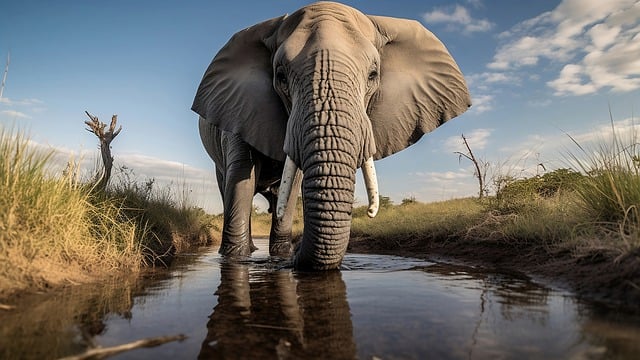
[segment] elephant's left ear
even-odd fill
[[[371,101],[368,110],[371,121],[377,149],[375,158],[380,159],[399,151],[418,141],[424,134],[433,130],[440,125],[466,111],[471,104],[469,93],[462,73],[442,42],[433,34],[416,21],[403,19],[377,16],[369,16],[381,35],[381,72],[380,89]]]

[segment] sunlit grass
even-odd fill
[[[579,151],[570,155],[572,161],[585,175],[585,181],[577,188],[583,208],[589,216],[588,221],[599,230],[598,235],[601,244],[605,242],[614,242],[616,246],[621,246],[627,250],[640,246],[640,140],[634,123],[624,132],[616,128],[612,121],[611,137],[600,139],[595,146],[583,145],[572,138]]]
[[[148,263],[164,263],[167,256],[193,245],[204,245],[212,241],[214,235],[213,230],[215,217],[205,213],[203,209],[190,205],[189,199],[175,199],[169,188],[156,188],[152,179],[141,183],[125,176],[108,189],[102,196],[109,201],[121,203],[121,218],[125,221],[131,221],[137,224],[137,236],[142,246]]]
[[[211,217],[199,208],[190,206],[186,200],[175,201],[168,192],[157,191],[147,184],[139,184],[133,181],[119,183],[103,192],[78,179],[74,171],[58,172],[50,166],[53,151],[43,152],[32,146],[24,133],[7,131],[0,128],[0,219],[0,297],[24,288],[40,288],[67,283],[81,282],[121,271],[136,272],[143,266],[167,262],[176,251],[194,244],[204,244],[211,241]]]
[[[352,235],[357,236],[364,236],[389,239],[395,241],[402,238],[406,239],[425,236],[430,237],[446,237],[463,231],[476,222],[483,212],[483,207],[476,199],[458,199],[449,201],[425,204],[417,202],[404,205],[388,206],[380,210],[377,216],[371,219],[366,216],[366,207],[354,209],[354,215],[352,223]]]
[[[633,125],[624,136],[613,127],[611,139],[601,139],[594,147],[588,148],[574,141],[579,151],[569,157],[575,169],[559,169],[540,176],[520,180],[504,174],[505,181],[496,194],[481,201],[474,199],[454,200],[429,204],[413,204],[392,206],[381,210],[375,219],[366,218],[364,207],[354,209],[352,236],[381,240],[381,244],[391,249],[419,243],[457,241],[465,241],[471,246],[475,243],[488,241],[505,246],[532,246],[552,251],[568,250],[583,254],[595,251],[625,255],[637,250],[640,244],[640,141]]]
[[[141,248],[135,240],[136,224],[127,221],[123,222],[119,219],[119,208],[109,201],[93,201],[90,190],[69,175],[53,176],[47,166],[52,153],[43,153],[30,146],[24,133],[12,133],[0,128],[0,193],[4,195],[0,199],[0,292],[24,288],[34,285],[39,286],[82,280],[99,270],[123,268],[136,269],[141,265]]]

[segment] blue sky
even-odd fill
[[[501,175],[523,176],[542,171],[539,162],[549,169],[566,166],[566,151],[575,151],[566,134],[586,142],[604,135],[609,130],[609,107],[620,131],[633,128],[640,104],[640,1],[558,0],[519,1],[503,0],[418,1],[398,0],[390,1],[344,1],[363,13],[417,19],[445,43],[468,80],[474,104],[471,110],[434,131],[410,148],[377,163],[381,193],[398,202],[410,195],[424,202],[473,195],[477,191],[470,162],[460,161],[454,152],[464,150],[459,136],[464,133],[476,155],[489,163],[489,178]],[[5,1],[0,7],[0,64],[4,68],[5,56],[12,55],[4,93],[0,101],[0,124],[27,129],[36,144],[56,149],[63,161],[72,156],[92,165],[98,151],[95,137],[84,130],[85,109],[106,122],[115,113],[124,129],[112,144],[116,165],[127,165],[141,179],[153,177],[160,186],[171,186],[181,194],[185,184],[192,201],[216,213],[221,207],[211,160],[206,156],[197,132],[197,116],[190,111],[193,96],[207,64],[233,33],[260,21],[294,11],[309,1],[35,1]],[[356,196],[361,203],[366,197],[359,177]]]

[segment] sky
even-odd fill
[[[477,195],[478,190],[472,164],[455,153],[466,151],[460,137],[464,135],[477,158],[487,164],[488,182],[501,176],[529,176],[568,166],[568,154],[580,152],[569,137],[584,144],[605,139],[613,123],[617,132],[634,130],[640,105],[640,0],[548,0],[526,1],[498,0],[366,1],[343,1],[365,13],[418,20],[444,42],[468,81],[473,103],[470,110],[426,135],[416,144],[376,163],[381,194],[399,204],[405,197],[427,202]],[[197,130],[197,116],[190,109],[200,79],[214,55],[234,33],[256,23],[294,11],[312,1],[291,0],[287,1],[165,1],[161,0],[69,1],[7,0],[0,5],[0,66],[4,69],[6,58],[10,52],[10,64],[0,105],[0,124],[7,129],[25,129],[34,145],[55,151],[61,165],[72,159],[81,162],[89,174],[98,156],[97,139],[84,129],[85,109],[107,123],[115,113],[123,130],[111,145],[116,167],[138,180],[154,179],[156,187],[174,192],[176,196],[216,214],[223,209],[215,180],[213,164],[204,151]],[[362,205],[366,198],[362,178],[357,177],[356,200]],[[264,201],[256,197],[255,204],[264,209]]]

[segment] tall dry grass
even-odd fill
[[[475,199],[461,199],[430,204],[412,204],[393,206],[381,210],[375,219],[367,219],[364,213],[365,207],[354,209],[352,235],[390,241],[390,247],[402,246],[408,242],[462,240],[471,243],[489,241],[511,246],[536,246],[549,250],[572,250],[579,254],[598,252],[618,254],[615,258],[636,252],[640,246],[640,138],[634,124],[628,127],[624,133],[612,123],[611,139],[601,139],[591,146],[582,145],[574,139],[578,151],[568,156],[575,169],[560,169],[541,175],[520,179],[506,175],[496,194],[482,201]]]
[[[68,282],[81,281],[96,274],[115,269],[137,270],[142,262],[142,253],[140,245],[136,240],[137,224],[130,221],[121,221],[120,214],[121,209],[114,202],[93,200],[91,191],[70,174],[56,176],[47,165],[53,153],[40,151],[29,145],[28,137],[24,133],[0,128],[0,206],[0,294],[33,286],[40,287]]]
[[[626,129],[617,129],[612,119],[611,124],[611,135],[607,138],[600,138],[595,145],[583,144],[572,138],[579,151],[569,154],[569,158],[576,168],[585,174],[585,179],[577,190],[583,210],[588,214],[588,224],[594,234],[594,239],[601,246],[612,245],[616,247],[622,247],[625,251],[629,251],[640,246],[640,138],[634,122]]]

